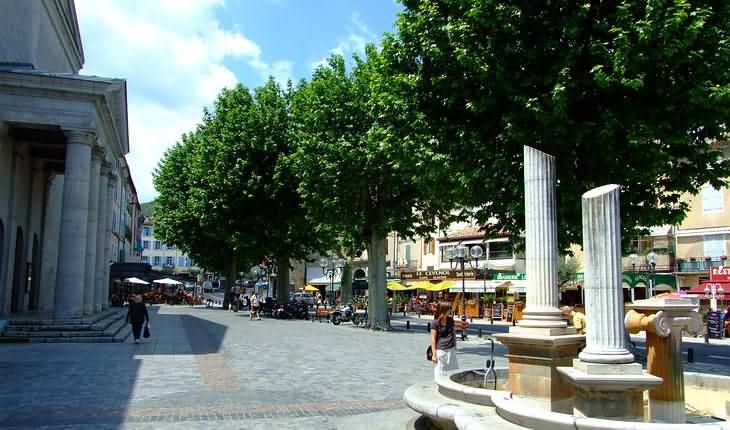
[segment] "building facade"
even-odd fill
[[[113,250],[114,190],[116,184],[128,180],[124,158],[129,151],[126,96],[126,80],[78,75],[85,60],[73,1],[69,0],[5,0],[0,15],[0,316],[30,311],[49,313],[59,319],[74,318],[99,312],[108,306],[109,263],[115,260]]]
[[[198,274],[200,270],[196,263],[179,249],[173,246],[169,246],[154,236],[154,223],[152,218],[149,217],[144,219],[142,226],[141,236],[141,261],[151,265],[153,270],[178,274]]]

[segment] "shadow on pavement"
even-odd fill
[[[133,401],[135,387],[146,384],[161,384],[154,377],[154,368],[164,369],[175,365],[175,361],[148,359],[149,355],[210,354],[220,351],[226,331],[226,326],[190,315],[161,314],[157,305],[149,308],[152,337],[139,345],[131,343],[131,338],[124,343],[94,344],[90,343],[8,344],[0,345],[0,374],[4,375],[0,388],[0,428],[36,428],[46,426],[64,426],[112,429],[122,428],[131,409],[145,406],[144,401]],[[169,395],[166,387],[160,390],[160,396]],[[145,377],[141,372],[143,363],[146,368]]]

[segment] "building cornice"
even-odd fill
[[[707,227],[703,228],[681,229],[676,230],[676,237],[688,237],[709,235],[722,234],[730,234],[730,226],[725,227]]]

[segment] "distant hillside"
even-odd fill
[[[142,203],[141,205],[141,209],[143,216],[147,217],[151,217],[152,216],[154,211],[155,201],[151,201],[151,202]]]

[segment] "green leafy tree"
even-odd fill
[[[567,255],[560,258],[558,269],[558,275],[559,281],[561,286],[571,282],[575,282],[577,279],[577,273],[580,268],[580,264],[577,258]]]
[[[160,194],[155,212],[162,223],[161,238],[187,251],[207,268],[224,272],[228,280],[235,280],[238,267],[248,267],[269,258],[278,266],[278,281],[277,298],[281,301],[288,300],[290,259],[302,257],[318,247],[327,236],[311,235],[313,228],[305,218],[297,190],[297,177],[286,157],[293,151],[290,142],[290,88],[285,92],[272,79],[252,93],[241,85],[222,91],[215,102],[213,111],[205,113],[201,124],[193,135],[183,136],[183,142],[167,153],[156,173],[155,184]],[[233,283],[226,282],[226,301]],[[190,172],[184,182],[180,170]]]
[[[368,46],[365,59],[355,57],[353,70],[348,73],[342,56],[330,57],[328,64],[317,68],[309,82],[302,82],[293,96],[292,110],[295,124],[293,128],[298,149],[292,158],[301,177],[299,191],[308,214],[319,225],[338,231],[341,246],[351,256],[358,250],[367,249],[368,261],[368,310],[370,328],[389,329],[386,307],[385,237],[390,231],[398,231],[402,236],[411,237],[434,229],[435,215],[444,214],[441,208],[447,206],[449,191],[448,180],[441,177],[446,159],[425,146],[429,136],[420,131],[423,120],[411,106],[410,98],[403,91],[410,87],[392,79],[385,62],[374,47]],[[429,196],[441,193],[441,200],[438,205]]]
[[[683,1],[522,1],[402,0],[405,7],[397,22],[398,34],[385,37],[384,52],[399,77],[411,81],[419,111],[428,117],[438,150],[458,161],[467,190],[463,204],[480,208],[478,214],[489,235],[498,230],[518,238],[525,225],[522,176],[522,146],[530,145],[557,157],[559,237],[562,249],[581,241],[580,195],[591,188],[609,183],[621,184],[624,238],[634,237],[637,227],[680,222],[689,206],[680,198],[684,192],[695,193],[703,183],[725,186],[730,167],[710,143],[724,138],[730,103],[729,79],[730,67],[730,3],[710,0]],[[499,223],[491,226],[484,222],[494,216]]]

